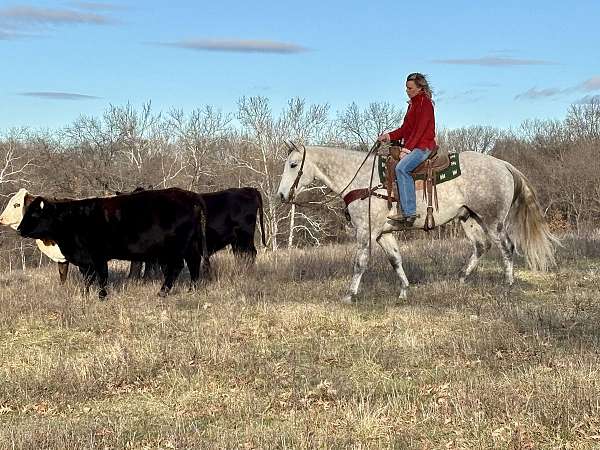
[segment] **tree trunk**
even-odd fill
[[[294,227],[295,225],[295,205],[296,204],[292,203],[290,213],[290,222],[289,229],[288,244],[288,248],[291,248],[293,245]]]

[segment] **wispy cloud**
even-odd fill
[[[515,96],[516,101],[517,100],[527,99],[531,100],[535,99],[544,98],[554,97],[561,94],[565,92],[565,90],[556,88],[548,88],[542,89],[532,88],[524,92]]]
[[[451,94],[444,91],[439,91],[436,96],[436,100],[444,102],[453,101],[451,102],[471,103],[476,102],[482,99],[484,90],[480,89],[469,89],[467,90]]]
[[[598,90],[600,90],[600,76],[596,76],[587,80],[580,84],[580,89],[586,92],[590,92]]]
[[[0,40],[10,40],[18,37],[20,36],[16,33],[10,31],[2,30],[0,28]]]
[[[39,91],[37,92],[22,92],[18,94],[22,96],[33,97],[44,99],[57,100],[90,100],[99,99],[100,97],[82,94],[62,92],[49,92]]]
[[[7,22],[18,23],[28,25],[55,25],[78,24],[109,25],[115,21],[107,16],[101,14],[77,11],[69,9],[56,9],[42,8],[27,6],[15,6],[0,9],[0,20]]]
[[[184,40],[173,42],[158,42],[152,44],[156,45],[202,51],[240,52],[241,53],[265,53],[288,54],[299,53],[307,51],[308,49],[295,44],[264,40],[223,39],[192,39],[190,40]]]
[[[457,65],[471,65],[495,67],[510,66],[548,65],[555,65],[555,62],[532,59],[521,59],[509,57],[482,57],[478,58],[448,59],[431,60],[433,63]]]
[[[570,94],[578,92],[592,92],[600,90],[600,76],[595,76],[574,86],[563,88],[549,88],[539,89],[535,87],[515,96],[515,100],[533,100],[546,98],[550,98],[566,94]],[[579,103],[581,102],[586,103],[586,99],[593,98],[597,96],[588,95],[576,102]]]

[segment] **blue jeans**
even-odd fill
[[[400,161],[395,168],[401,205],[404,216],[411,216],[416,214],[416,199],[415,184],[413,179],[411,173],[415,168],[428,158],[431,152],[430,150],[423,150],[415,148],[403,158]]]

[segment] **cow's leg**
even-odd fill
[[[403,269],[402,260],[397,240],[393,234],[389,233],[390,234],[383,234],[376,240],[385,252],[393,268],[400,280],[402,287],[399,296],[402,299],[406,298],[407,293],[407,289],[409,286],[409,282]]]
[[[257,252],[254,243],[254,234],[250,235],[249,233],[245,232],[237,232],[236,235],[236,242],[232,243],[232,250],[234,254],[239,261],[243,261],[247,266],[251,266],[255,263]]]
[[[357,230],[358,244],[358,248],[354,258],[353,273],[349,291],[342,299],[342,303],[353,303],[353,297],[357,294],[361,279],[367,267],[369,259],[369,240],[368,231],[359,230]]]
[[[489,239],[486,231],[480,223],[472,216],[459,220],[466,235],[473,245],[473,252],[467,264],[461,271],[459,277],[461,283],[464,283],[467,278],[474,270],[483,254],[491,247],[491,243]]]
[[[68,260],[67,262],[61,262],[57,263],[59,272],[60,284],[65,284],[67,277],[69,265],[69,264]]]
[[[129,279],[141,279],[142,263],[141,261],[132,261],[130,265],[130,268],[128,276]]]
[[[99,286],[100,290],[98,295],[101,300],[106,298],[108,294],[106,289],[107,285],[108,277],[108,266],[106,260],[99,260],[95,262],[94,267],[97,274]]]
[[[247,247],[239,248],[241,247],[236,247],[232,245],[232,250],[237,261],[247,269],[254,265],[256,258],[257,253],[256,249],[252,246],[253,247]]]
[[[167,268],[164,281],[162,286],[158,294],[159,296],[164,297],[169,293],[172,288],[174,282],[178,276],[183,267],[184,263],[183,259],[178,259],[167,262]]]
[[[196,289],[197,282],[200,276],[200,267],[202,258],[197,245],[191,245],[186,254],[184,258],[189,270],[190,276],[190,290]]]
[[[84,281],[84,291],[85,295],[89,295],[89,290],[91,285],[94,281],[96,277],[96,271],[95,271],[93,266],[83,266],[78,268],[83,277]]]
[[[144,279],[154,279],[158,277],[161,272],[160,264],[157,261],[153,260],[151,261],[147,261],[145,262]]]

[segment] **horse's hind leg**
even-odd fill
[[[484,228],[474,216],[471,215],[465,218],[461,218],[460,223],[466,235],[473,245],[473,252],[467,264],[461,271],[459,277],[460,281],[463,283],[476,267],[480,259],[483,255],[491,246],[488,236]]]
[[[389,233],[390,234],[383,234],[376,240],[385,252],[394,270],[398,276],[402,285],[401,292],[400,290],[399,298],[406,298],[407,293],[407,289],[409,286],[409,282],[403,269],[401,257],[397,241],[393,234]]]
[[[490,228],[489,233],[492,240],[498,247],[501,253],[505,269],[505,277],[507,285],[511,287],[514,282],[513,270],[514,266],[513,258],[515,246],[508,235],[504,226],[501,222],[496,224],[495,229]]]
[[[353,303],[353,297],[357,294],[361,279],[367,267],[369,258],[369,240],[365,233],[357,232],[358,240],[358,248],[354,258],[353,275],[349,291],[342,299],[342,303]]]

